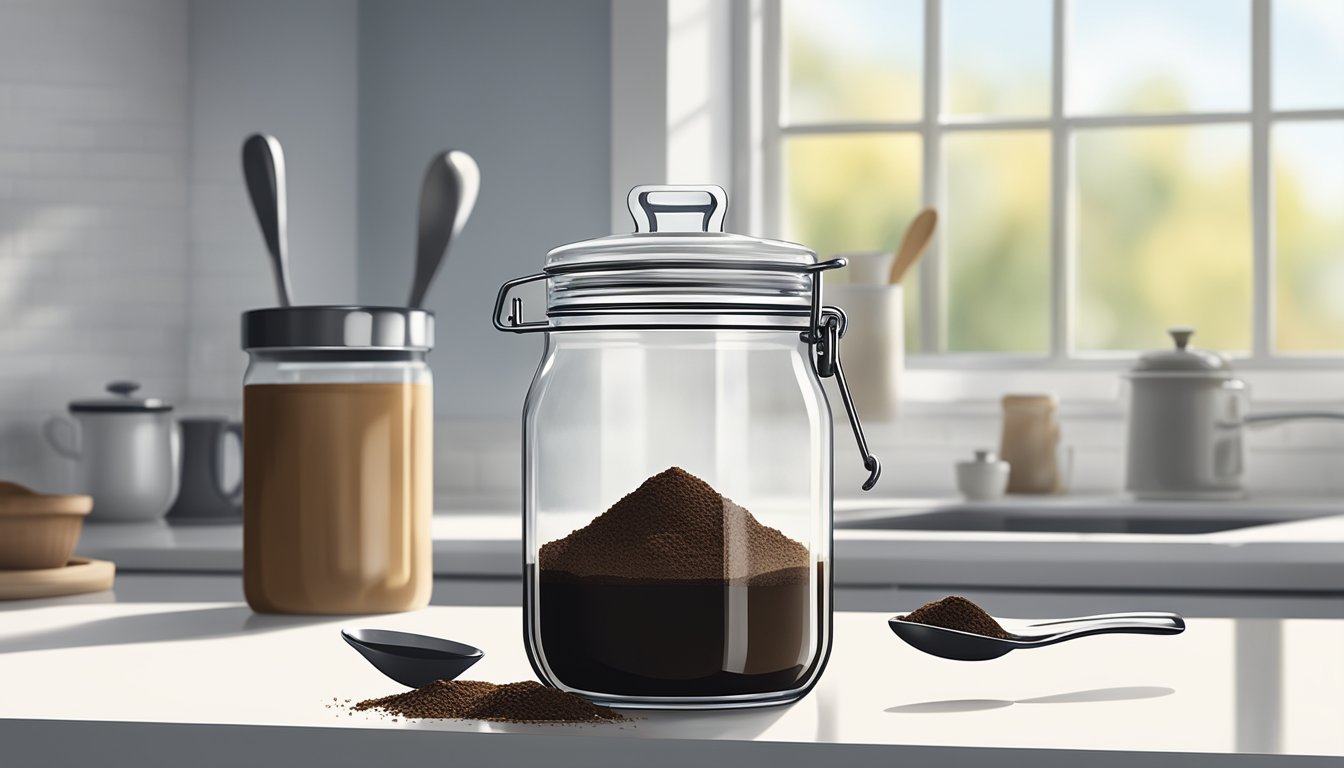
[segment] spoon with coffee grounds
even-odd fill
[[[420,688],[438,680],[452,680],[459,676],[483,657],[483,651],[472,646],[430,636],[379,629],[341,629],[341,637],[376,668],[394,681],[412,688]]]
[[[1037,622],[1026,626],[1021,633],[1003,632],[1004,638],[910,621],[904,615],[891,618],[888,623],[892,631],[908,644],[928,654],[952,660],[979,661],[997,658],[1015,650],[1039,648],[1087,636],[1118,633],[1135,634],[1174,635],[1184,632],[1185,622],[1178,614],[1165,612],[1142,612],[1108,614]]]

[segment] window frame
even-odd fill
[[[1271,134],[1276,122],[1344,120],[1344,109],[1274,110],[1272,104],[1272,0],[1250,0],[1250,108],[1244,111],[1109,115],[1070,115],[1065,111],[1069,0],[1052,0],[1050,112],[1042,118],[980,119],[949,118],[942,116],[942,0],[923,0],[923,87],[921,119],[904,122],[834,122],[785,125],[782,112],[783,58],[782,0],[733,3],[734,134],[733,142],[743,160],[735,165],[734,184],[739,202],[745,196],[747,214],[734,220],[740,228],[778,237],[783,233],[783,144],[789,136],[804,135],[914,134],[921,137],[921,205],[945,210],[942,139],[946,134],[974,131],[1047,130],[1050,144],[1050,350],[1045,354],[927,351],[907,355],[907,366],[916,369],[987,369],[1116,370],[1129,366],[1137,351],[1081,352],[1075,349],[1075,293],[1074,136],[1080,129],[1227,124],[1247,125],[1250,133],[1252,264],[1251,351],[1230,355],[1242,370],[1336,370],[1344,366],[1344,352],[1277,353],[1274,349],[1274,285],[1272,157]],[[943,350],[945,340],[945,245],[936,235],[920,267],[920,345],[923,350]]]

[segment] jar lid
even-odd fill
[[[1006,394],[1000,400],[1004,409],[1030,408],[1044,408],[1053,409],[1058,406],[1058,399],[1056,395],[1045,393],[1035,393],[1031,394]]]
[[[139,389],[141,384],[131,381],[114,381],[107,384],[105,388],[114,397],[77,400],[68,403],[69,412],[165,412],[173,410],[173,406],[158,398],[146,398],[134,397],[133,393]]]
[[[304,306],[259,309],[244,312],[242,316],[242,346],[244,350],[261,349],[427,351],[434,346],[434,315],[426,310],[394,307],[348,306]]]
[[[544,271],[548,280],[548,315],[552,317],[605,313],[707,313],[808,315],[811,306],[817,254],[798,244],[722,232],[728,197],[724,189],[715,185],[679,186],[641,185],[630,190],[626,202],[635,224],[635,233],[586,240],[557,247],[547,254]]]
[[[1142,355],[1130,374],[1134,376],[1154,375],[1169,376],[1174,375],[1225,378],[1231,375],[1230,367],[1224,358],[1215,352],[1190,347],[1189,342],[1196,329],[1185,327],[1174,327],[1167,330],[1174,343],[1174,348],[1147,352]]]

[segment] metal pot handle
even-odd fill
[[[1344,412],[1326,411],[1282,411],[1278,412],[1266,412],[1247,415],[1243,420],[1245,424],[1253,426],[1270,426],[1291,421],[1317,420],[1344,421]]]

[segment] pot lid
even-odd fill
[[[1167,330],[1174,343],[1174,349],[1152,351],[1142,354],[1132,372],[1136,375],[1151,374],[1176,374],[1224,377],[1231,375],[1231,370],[1225,359],[1214,351],[1191,348],[1189,344],[1190,338],[1195,334],[1195,329],[1187,327],[1175,327]]]
[[[106,385],[106,389],[114,397],[79,400],[70,402],[68,407],[70,412],[165,412],[173,410],[173,406],[158,398],[146,398],[134,397],[133,393],[140,388],[140,384],[132,381],[113,381]]]

